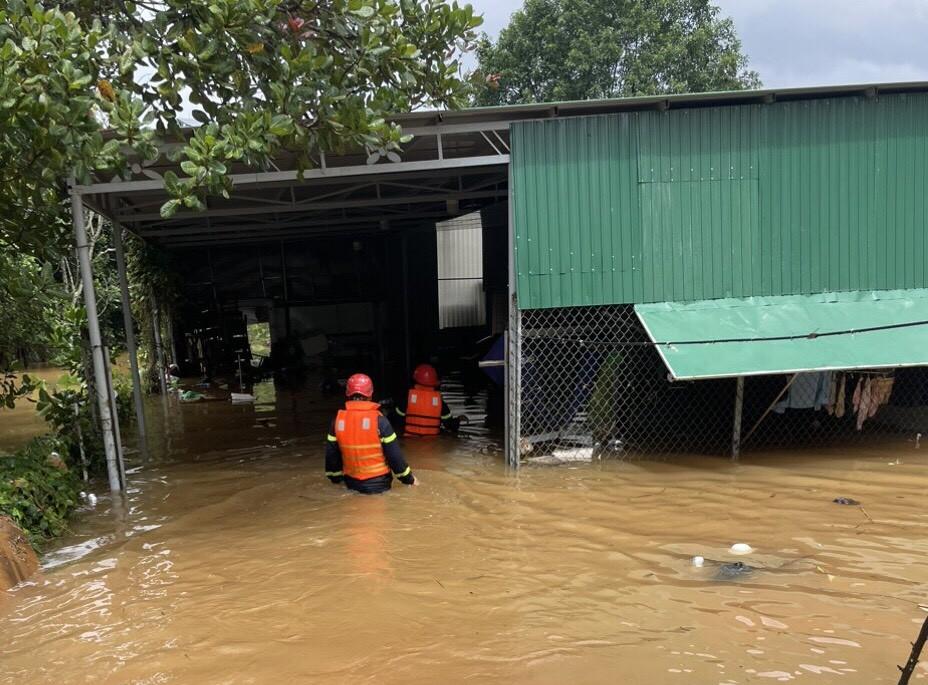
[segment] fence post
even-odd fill
[[[521,405],[521,314],[518,308],[516,295],[511,295],[509,325],[505,335],[505,386],[507,402],[506,425],[507,450],[506,451],[507,463],[510,467],[520,468],[521,424],[520,417]]]
[[[504,346],[505,370],[504,368],[506,406],[505,413],[506,460],[509,467],[518,469],[521,461],[521,422],[520,418],[521,404],[521,314],[518,306],[516,244],[513,209],[516,191],[512,166],[508,167],[507,240],[508,262],[508,323]]]
[[[742,419],[745,380],[743,376],[738,376],[736,385],[734,415],[732,438],[732,461],[738,461],[740,457],[741,447]]]

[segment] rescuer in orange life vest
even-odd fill
[[[436,369],[428,364],[419,364],[413,373],[414,387],[409,390],[405,409],[396,406],[396,413],[400,419],[404,421],[404,435],[409,436],[438,436],[442,428],[454,433],[459,428],[460,420],[453,417],[449,407],[443,400],[439,389],[440,381]]]
[[[381,414],[379,405],[372,400],[374,389],[372,380],[364,374],[355,374],[348,379],[346,387],[347,402],[344,409],[339,411],[329,430],[325,458],[326,476],[334,483],[344,482],[349,489],[365,494],[376,494],[390,490],[394,476],[406,485],[416,485],[417,481],[406,461],[396,441],[397,437],[388,419]]]

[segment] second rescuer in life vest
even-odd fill
[[[409,436],[427,437],[439,435],[442,429],[452,433],[458,430],[461,419],[453,417],[451,410],[444,401],[440,389],[440,380],[436,369],[428,364],[419,364],[413,374],[414,386],[409,390],[405,408],[395,407],[397,418],[403,423],[404,435]]]
[[[416,480],[399,447],[396,434],[387,418],[381,414],[379,405],[371,400],[374,392],[373,380],[363,374],[355,374],[348,379],[346,387],[347,402],[344,409],[339,411],[329,430],[325,458],[326,476],[334,483],[344,482],[349,489],[365,494],[376,494],[390,490],[394,476],[406,485],[416,485]]]

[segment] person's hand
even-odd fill
[[[410,486],[419,486],[420,483],[418,478],[414,475],[413,478],[412,483],[411,481]]]

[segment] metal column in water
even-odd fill
[[[163,398],[167,397],[166,375],[167,369],[161,334],[161,325],[158,301],[153,292],[151,295],[153,335],[155,345],[161,394]]]
[[[521,445],[521,428],[520,413],[521,391],[521,313],[518,308],[517,297],[510,294],[509,301],[510,316],[508,329],[505,334],[505,393],[506,399],[505,410],[506,462],[511,467],[516,468],[520,467]]]
[[[508,251],[508,324],[504,339],[505,381],[504,425],[505,429],[505,447],[507,465],[517,469],[520,465],[521,447],[520,397],[521,371],[521,313],[519,309],[516,288],[515,244],[514,231],[513,206],[510,198],[508,205],[507,239]],[[508,174],[508,186],[511,190],[513,186],[512,168],[510,166]]]
[[[137,431],[140,440],[144,440],[147,432],[145,422],[144,407],[137,353],[137,348],[126,271],[126,267],[122,234],[122,227],[113,222],[112,232],[120,289],[124,325],[131,372],[134,402],[137,421]]]
[[[111,409],[112,405],[107,378],[93,282],[89,247],[84,218],[82,197],[71,190],[72,219],[85,303],[92,356],[95,387],[99,409],[109,484],[114,493],[122,490],[119,465],[120,456],[113,433],[114,427]]]

